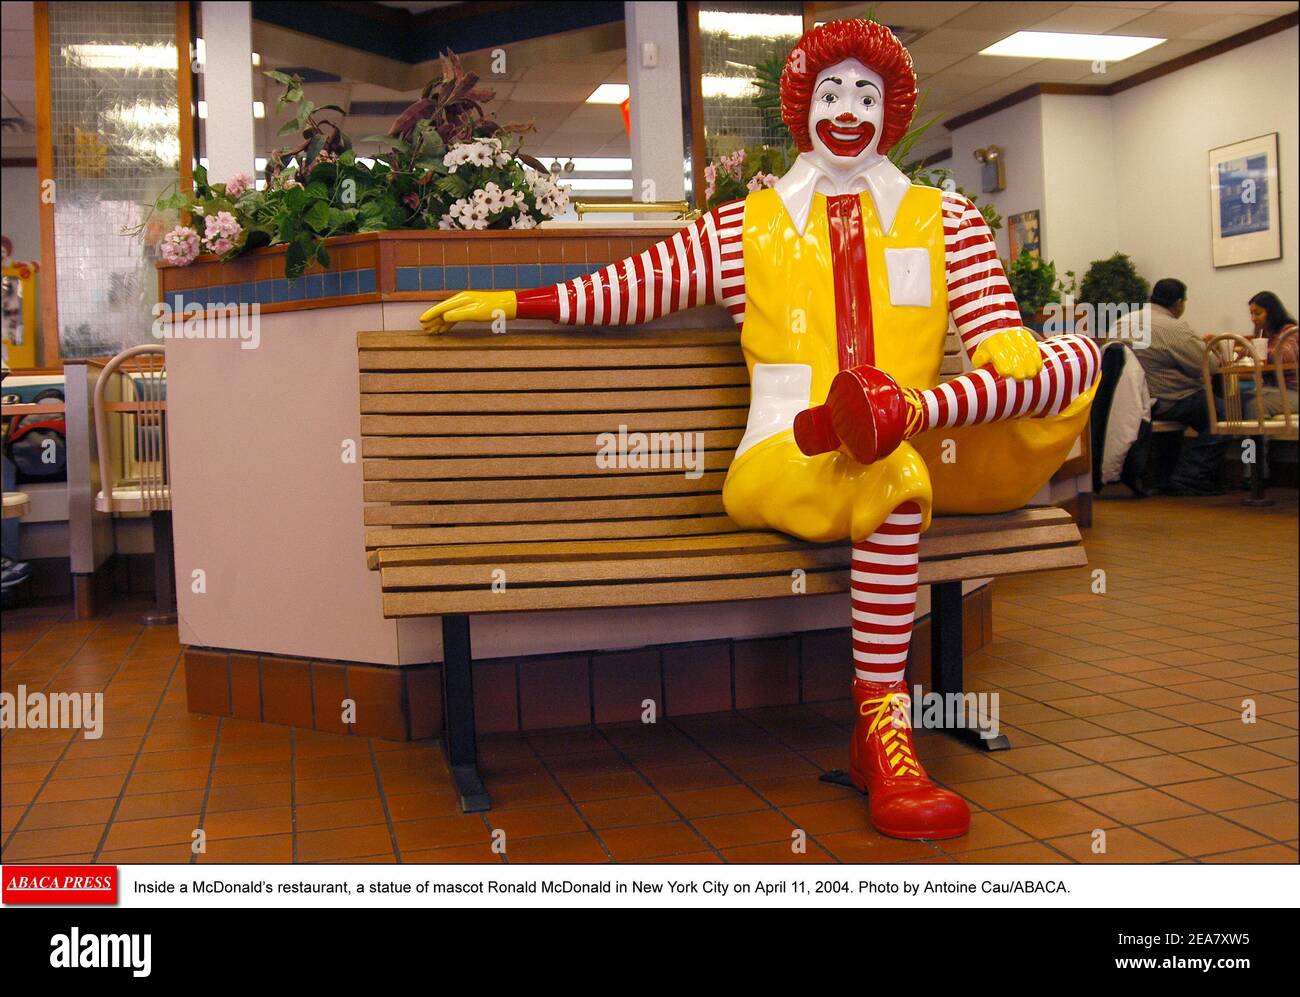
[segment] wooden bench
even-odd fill
[[[369,566],[378,571],[386,617],[443,617],[445,746],[465,811],[488,809],[489,801],[477,772],[469,614],[789,598],[799,577],[807,595],[848,591],[850,546],[808,544],[778,533],[741,530],[725,515],[721,496],[722,482],[747,420],[748,378],[736,331],[609,331],[552,333],[359,334],[366,536]],[[962,580],[1086,564],[1078,528],[1063,509],[1033,508],[996,516],[937,518],[921,543],[919,580],[932,586],[933,690],[942,693],[962,691]],[[703,434],[700,475],[688,476],[681,467],[598,467],[598,434],[620,432]],[[1006,747],[1005,738],[980,741],[986,748]]]

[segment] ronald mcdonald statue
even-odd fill
[[[880,833],[901,838],[944,839],[969,830],[968,804],[929,780],[914,749],[904,675],[915,609],[919,536],[934,513],[989,513],[1019,508],[1049,480],[1083,429],[1099,372],[1099,351],[1090,339],[1063,335],[1040,342],[1023,327],[990,231],[970,201],[958,193],[914,185],[885,155],[909,128],[917,95],[911,56],[886,26],[860,19],[829,22],[804,34],[786,61],[781,81],[781,112],[801,153],[775,186],[722,206],[641,254],[565,284],[521,292],[464,292],[437,304],[420,318],[425,330],[438,333],[461,321],[490,321],[494,314],[594,326],[643,323],[679,309],[708,304],[724,305],[738,324],[751,382],[751,413],[722,490],[726,512],[742,528],[777,530],[812,542],[852,541],[851,619],[857,720],[851,746],[851,781],[869,796],[870,817]],[[939,384],[939,375],[950,318],[960,335],[974,371]]]

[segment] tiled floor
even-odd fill
[[[1238,498],[1098,502],[1088,568],[1001,580],[994,591],[995,642],[967,663],[970,689],[998,692],[1013,750],[986,755],[934,732],[917,734],[921,756],[933,775],[967,797],[975,811],[969,836],[941,843],[895,841],[872,832],[860,797],[817,780],[818,770],[844,764],[852,708],[845,702],[678,719],[653,726],[617,725],[484,739],[484,774],[496,805],[487,815],[461,815],[436,743],[397,744],[187,714],[175,631],[142,631],[135,606],[80,624],[62,606],[5,612],[3,687],[106,691],[107,729],[97,742],[63,731],[9,731],[3,736],[3,859],[120,862],[788,862],[1295,862],[1297,858],[1297,506],[1294,493],[1280,492],[1275,509],[1244,510]],[[1255,702],[1256,723],[1241,722],[1244,700]],[[200,827],[207,850],[193,855],[190,842]],[[806,852],[791,850],[799,829],[806,833]],[[1105,830],[1105,853],[1094,853],[1097,829]]]

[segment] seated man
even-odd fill
[[[1161,489],[1165,494],[1186,495],[1215,495],[1223,493],[1222,474],[1226,438],[1209,434],[1209,422],[1202,377],[1202,363],[1206,343],[1181,317],[1186,309],[1186,284],[1174,278],[1163,278],[1154,285],[1150,297],[1150,339],[1148,347],[1134,350],[1147,378],[1149,392],[1155,400],[1152,415],[1153,420],[1174,421],[1195,429],[1198,435],[1195,439],[1185,439],[1176,465],[1168,481]]]

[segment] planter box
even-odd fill
[[[215,304],[258,304],[264,313],[393,301],[435,301],[463,290],[518,290],[563,282],[640,252],[664,238],[664,231],[592,227],[579,233],[573,229],[470,232],[411,230],[344,236],[327,240],[330,267],[310,266],[302,278],[292,281],[284,277],[284,247],[261,248],[225,264],[206,254],[187,267],[158,264],[159,297],[177,311],[182,303]]]

